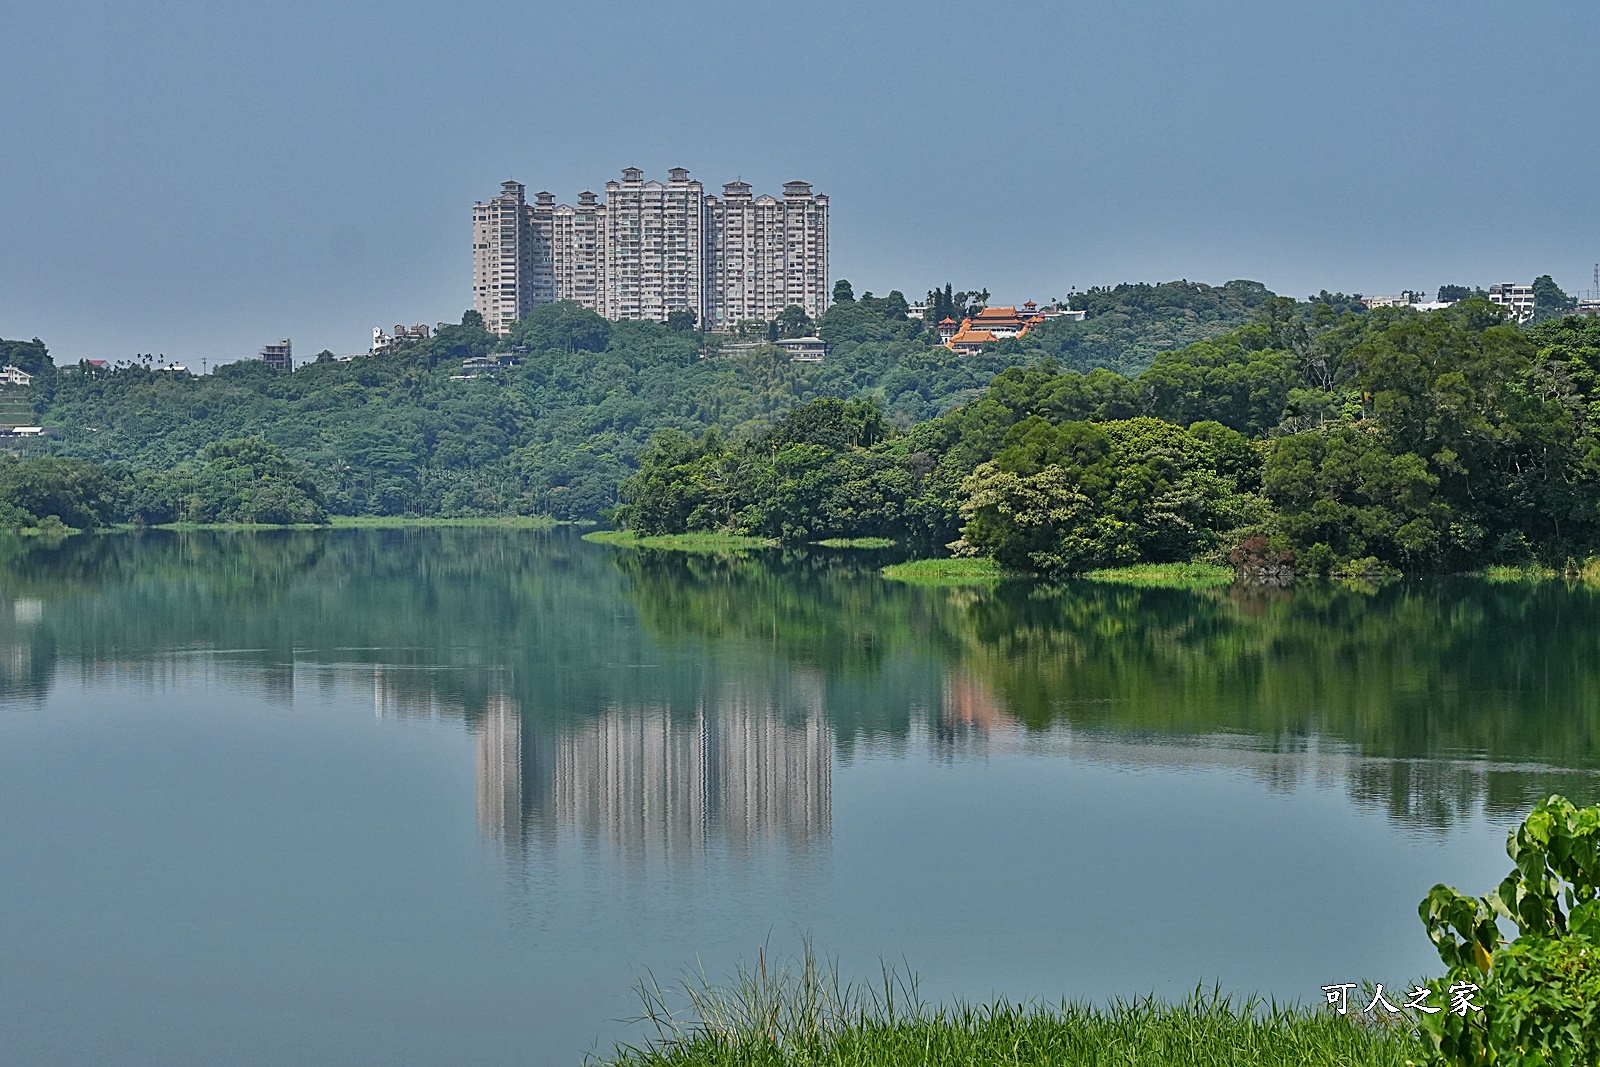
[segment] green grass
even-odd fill
[[[1143,564],[1088,572],[1081,577],[1093,581],[1153,588],[1207,588],[1231,585],[1235,578],[1231,568],[1206,563],[1167,563],[1163,564]]]
[[[596,531],[583,535],[583,540],[627,548],[661,549],[690,552],[716,552],[771,547],[777,543],[767,539],[712,533],[694,533],[640,537],[630,531]]]
[[[545,530],[564,525],[562,521],[543,516],[514,516],[445,518],[383,516],[334,516],[331,524],[336,527],[376,528],[433,527],[490,527]]]
[[[1407,1029],[1362,1023],[1326,1008],[1286,1008],[1199,991],[1175,1004],[1149,998],[1116,1002],[1104,1009],[1068,1002],[1056,1007],[1004,1002],[933,1009],[919,1002],[915,986],[886,968],[880,985],[842,987],[833,966],[819,967],[808,953],[798,966],[742,968],[730,985],[713,987],[701,974],[667,990],[648,982],[640,987],[644,1021],[654,1032],[643,1044],[618,1046],[612,1057],[595,1061],[603,1067],[1080,1067],[1401,1067],[1422,1049]]]
[[[1171,564],[1148,564],[1091,571],[1078,577],[1088,580],[1134,586],[1195,589],[1230,585],[1234,581],[1231,568],[1201,563],[1175,563]],[[915,560],[885,567],[882,573],[889,579],[924,585],[960,585],[990,583],[1013,576],[990,558],[952,558]]]
[[[1490,566],[1476,572],[1476,576],[1491,582],[1510,582],[1543,581],[1559,579],[1591,585],[1600,584],[1600,557],[1593,557],[1580,562],[1571,559],[1562,567],[1555,567],[1539,564],[1528,564],[1512,566]]]
[[[542,530],[551,529],[565,524],[558,520],[540,516],[475,517],[450,518],[388,516],[333,516],[328,524],[206,523],[179,522],[155,525],[153,529],[176,531],[252,531],[289,529],[304,530],[339,528],[373,528],[486,527]],[[131,524],[119,524],[116,529],[134,529]]]
[[[1553,568],[1537,564],[1524,565],[1496,565],[1485,567],[1474,575],[1495,583],[1549,580],[1561,577],[1561,572]]]
[[[894,539],[878,537],[863,537],[861,538],[830,538],[815,543],[821,546],[831,548],[862,549],[877,549],[893,547],[895,543]]]
[[[309,524],[296,524],[213,523],[174,522],[154,525],[148,528],[169,531],[225,531],[229,532],[283,530],[306,530],[329,529],[329,525]],[[135,529],[129,524],[119,524],[117,529]]]
[[[885,567],[881,574],[892,580],[927,586],[981,584],[999,581],[1006,574],[996,562],[987,558],[960,557],[950,558],[914,560]]]

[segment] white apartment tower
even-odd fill
[[[604,203],[591,191],[580,193],[577,206],[556,203],[553,193],[539,192],[532,204],[525,203],[525,186],[504,181],[500,197],[474,206],[474,304],[490,331],[503,334],[537,304],[570,300],[613,320],[633,319],[663,322],[673,311],[692,310],[699,326],[727,330],[746,320],[770,321],[790,305],[799,305],[815,320],[826,310],[828,297],[828,198],[801,181],[785,183],[783,197],[753,196],[750,185],[737,181],[725,185],[723,197],[709,196],[684,168],[670,169],[667,182],[646,181],[640,168],[626,168],[620,181],[606,182]]]
[[[753,196],[749,184],[739,181],[725,184],[723,198],[707,197],[709,328],[730,329],[747,320],[770,321],[791,304],[800,306],[815,320],[826,310],[828,295],[828,197],[812,193],[809,182],[786,182],[782,201],[769,195]]]
[[[686,168],[671,168],[668,182],[644,181],[640,168],[625,168],[621,181],[606,182],[605,241],[605,317],[615,320],[632,319],[664,322],[671,311],[693,309],[697,323],[705,323],[705,195],[702,183],[690,179]]]
[[[542,257],[536,254],[538,243],[532,222],[532,208],[525,203],[525,186],[514,181],[502,182],[502,193],[486,203],[475,203],[473,214],[474,307],[482,317],[487,330],[504,335],[513,323],[524,316],[535,303],[536,267]]]
[[[605,252],[607,206],[599,203],[594,191],[580,192],[577,207],[563,204],[553,209],[551,242],[555,301],[572,301],[601,314],[605,314],[606,274]]]

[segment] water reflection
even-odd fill
[[[733,690],[690,716],[674,715],[660,709],[611,709],[584,724],[546,734],[533,727],[508,698],[493,698],[475,722],[479,829],[516,850],[529,843],[549,845],[564,831],[592,844],[604,843],[618,854],[636,862],[684,860],[719,844],[745,848],[767,839],[803,848],[825,841],[831,828],[832,741],[820,709],[782,715],[770,703]]]
[[[489,529],[110,536],[0,551],[0,706],[37,706],[63,671],[88,687],[213,685],[247,690],[279,705],[345,685],[370,693],[375,715],[459,719],[475,733],[478,819],[484,833],[514,849],[549,846],[564,834],[642,861],[671,861],[769,840],[807,848],[830,835],[832,760],[919,748],[952,762],[1012,751],[1146,768],[1226,767],[1282,790],[1333,788],[1413,829],[1442,830],[1482,812],[1506,822],[1551,790],[1592,798],[1600,749],[1600,599],[1590,588],[1437,580],[1370,589],[1308,588],[1267,598],[1094,586],[916,589],[878,579],[873,557],[820,551],[730,557],[616,552],[570,536]]]

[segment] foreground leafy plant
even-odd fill
[[[1600,806],[1579,809],[1562,796],[1553,796],[1538,805],[1508,838],[1507,851],[1515,866],[1498,887],[1481,898],[1468,897],[1445,885],[1434,886],[1418,910],[1449,972],[1428,984],[1445,1004],[1464,994],[1483,1010],[1440,1010],[1422,1017],[1420,1029],[1428,1042],[1432,1062],[1470,1067],[1591,1067],[1600,1055],[1600,841]],[[1509,943],[1500,936],[1499,918],[1517,927],[1518,937]]]

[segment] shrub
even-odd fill
[[[1422,1016],[1420,1028],[1436,1063],[1470,1067],[1591,1067],[1600,1046],[1600,815],[1600,806],[1580,809],[1561,796],[1553,796],[1533,809],[1521,826],[1509,835],[1507,851],[1516,867],[1497,888],[1480,898],[1468,897],[1445,885],[1434,886],[1418,911],[1449,973],[1427,984],[1442,999],[1441,1010]],[[1444,1009],[1454,992],[1471,992],[1482,1011]],[[1509,944],[1501,938],[1496,918],[1510,920],[1519,932]]]

